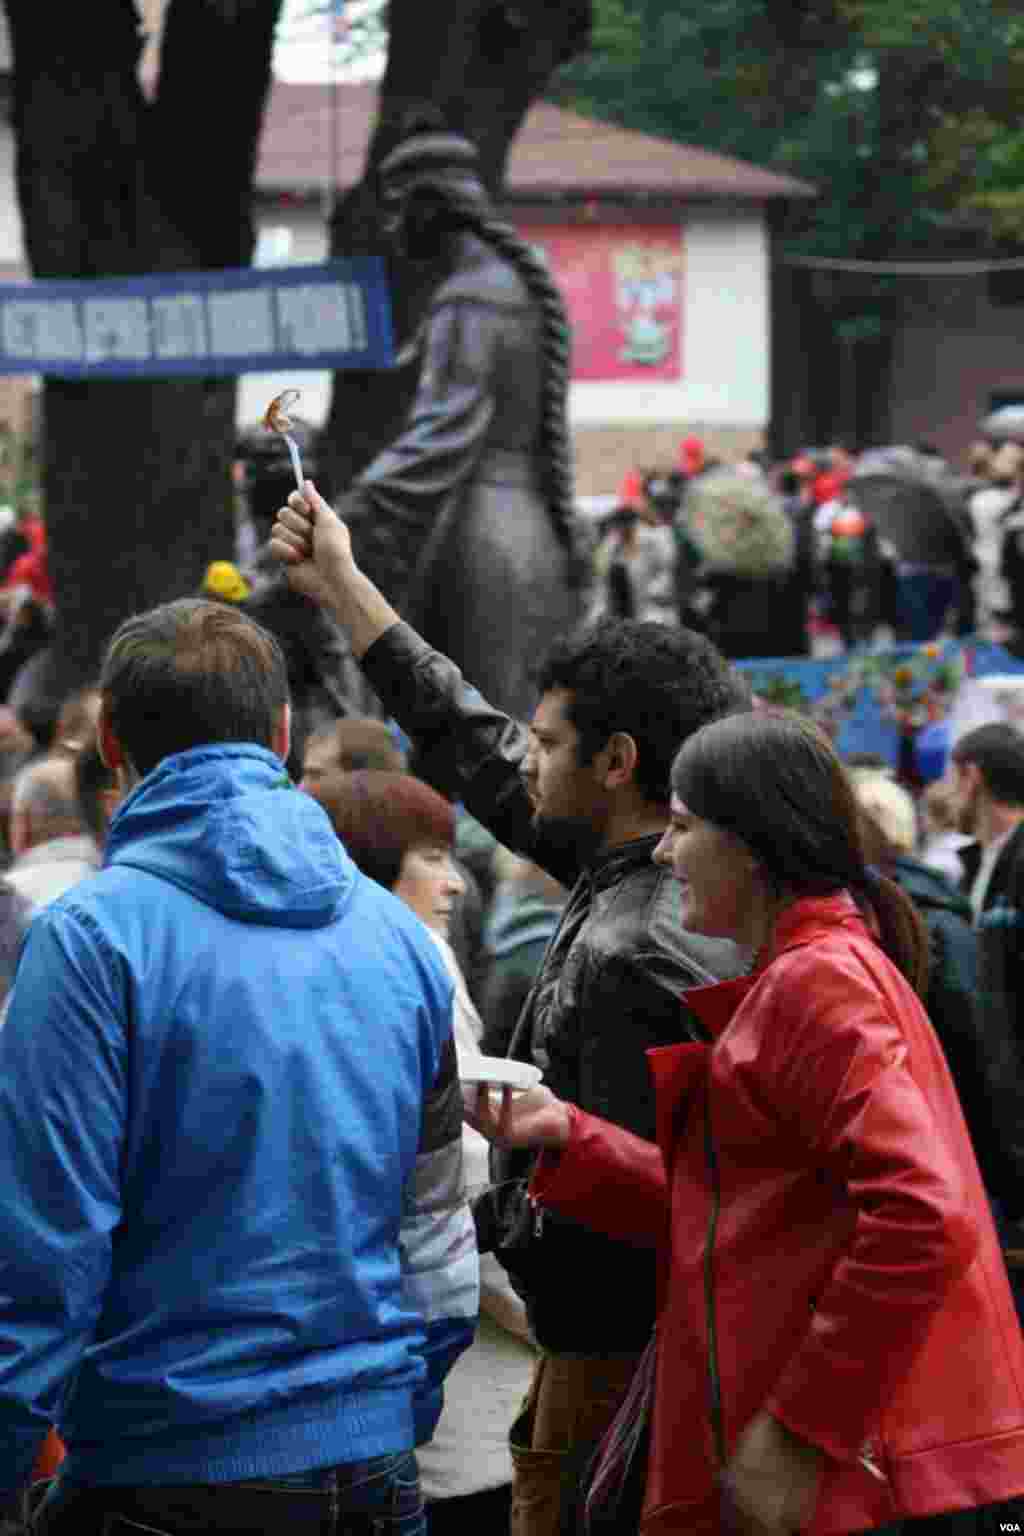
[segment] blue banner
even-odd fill
[[[116,279],[43,281],[20,285],[0,285],[0,375],[29,373],[81,379],[108,379],[302,370],[387,369],[394,361],[388,288],[382,260],[368,257],[339,260],[325,265],[161,274]]]

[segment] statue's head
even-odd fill
[[[415,132],[400,142],[381,163],[377,171],[385,232],[413,259],[432,260],[441,253],[446,239],[463,225],[456,207],[469,204],[485,214],[491,210],[479,170],[479,156],[476,147],[468,140],[456,134],[440,131]]]

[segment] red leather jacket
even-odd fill
[[[712,1043],[649,1051],[657,1092],[658,1147],[574,1109],[569,1146],[559,1158],[545,1157],[532,1181],[535,1198],[618,1238],[659,1246],[662,1258],[656,1383],[644,1533],[718,1531],[716,1474],[748,1421],[762,1406],[827,1455],[811,1536],[832,1536],[901,1519],[1008,1499],[1024,1490],[1024,1349],[997,1240],[958,1100],[938,1042],[914,993],[869,934],[851,898],[844,894],[794,903],[778,923],[769,960],[751,975],[687,994]]]

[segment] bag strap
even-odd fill
[[[583,1531],[590,1532],[596,1519],[619,1499],[636,1456],[645,1454],[647,1429],[653,1404],[657,1350],[657,1332],[655,1328],[639,1361],[628,1391],[613,1420],[601,1438],[583,1476],[586,1492],[583,1505]]]

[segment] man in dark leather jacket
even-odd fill
[[[750,705],[746,687],[708,642],[690,631],[649,623],[610,620],[553,646],[540,670],[538,707],[528,728],[486,702],[453,665],[406,626],[353,560],[347,529],[307,481],[305,500],[296,493],[279,513],[272,542],[297,588],[326,605],[345,631],[371,685],[415,744],[421,776],[466,806],[503,844],[533,859],[572,891],[516,1030],[511,1053],[538,1063],[553,1091],[646,1137],[654,1136],[653,1096],[644,1052],[696,1030],[682,1001],[687,989],[738,971],[740,958],[731,946],[683,931],[678,889],[651,857],[668,817],[669,768],[680,740],[713,717]],[[515,1536],[548,1536],[558,1530],[559,1487],[565,1454],[606,1428],[650,1334],[655,1314],[654,1256],[546,1217],[538,1238],[539,1260],[526,1290],[532,1328],[542,1351],[528,1413],[513,1434]]]

